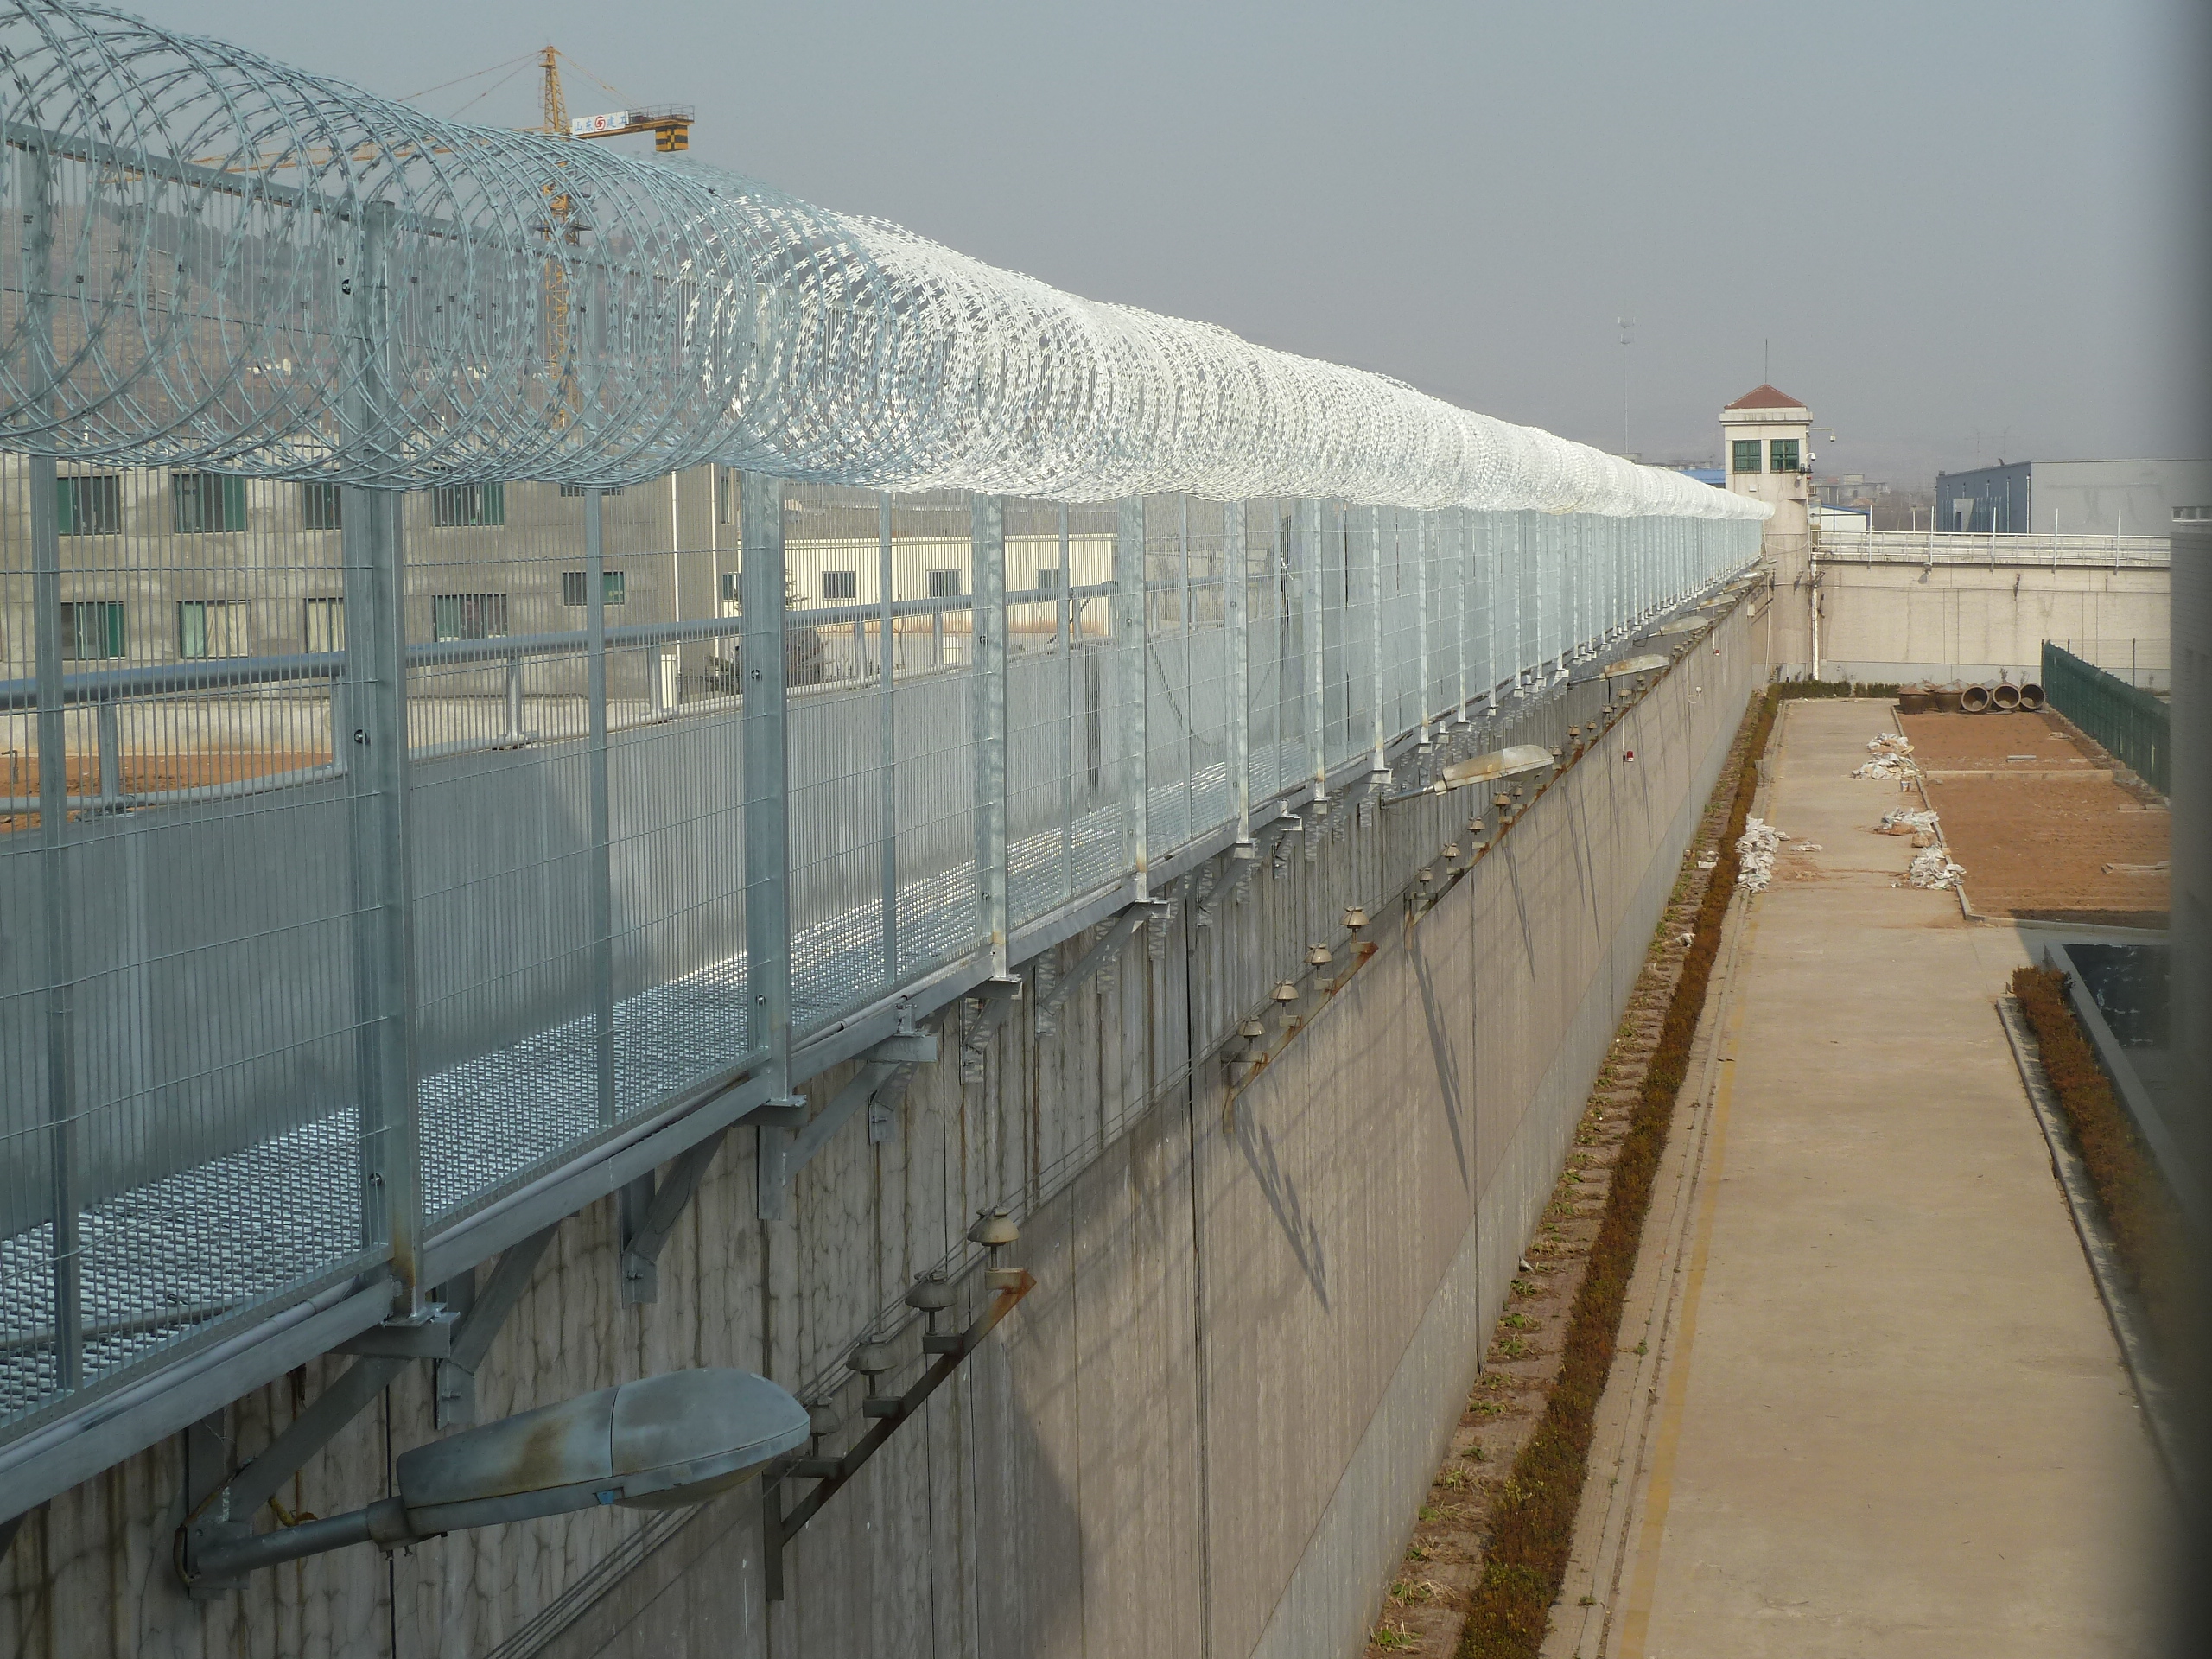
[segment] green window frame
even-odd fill
[[[93,601],[61,603],[62,653],[65,660],[96,660],[123,658],[128,654],[124,604],[113,601]]]
[[[587,573],[582,570],[563,571],[562,577],[563,605],[573,608],[582,608],[587,602]],[[617,570],[602,570],[603,603],[608,607],[626,604],[626,572]]]
[[[1738,474],[1757,474],[1762,471],[1761,440],[1754,438],[1733,440],[1732,446],[1732,461],[1731,471]]]
[[[1800,471],[1801,441],[1791,439],[1776,439],[1770,442],[1769,468],[1773,473],[1789,473]]]
[[[122,528],[119,474],[68,475],[56,479],[57,531],[61,535],[118,534]]]
[[[505,524],[504,482],[441,486],[432,491],[432,524],[437,528],[499,526]]]
[[[501,637],[507,635],[508,594],[502,593],[434,595],[433,601],[433,636],[437,641],[465,640]]]
[[[342,487],[337,484],[318,481],[306,481],[300,484],[301,525],[305,531],[337,531],[342,528]]]
[[[172,474],[172,493],[175,531],[179,534],[223,533],[245,531],[247,523],[245,480],[237,476],[200,472]]]
[[[245,602],[235,601],[177,601],[178,655],[181,661],[245,657],[249,654],[247,641],[248,611]]]

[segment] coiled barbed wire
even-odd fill
[[[1218,327],[1078,298],[964,257],[888,223],[826,211],[726,171],[633,159],[583,142],[451,122],[213,40],[163,30],[115,10],[49,0],[0,3],[0,448],[118,465],[198,467],[404,488],[513,477],[620,486],[711,461],[807,480],[905,491],[943,487],[1077,501],[1173,490],[1217,499],[1312,495],[1376,505],[1756,518],[1764,504],[1444,403],[1383,376],[1255,346]]]

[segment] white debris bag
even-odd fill
[[[1917,771],[1916,764],[1911,760],[1913,747],[1910,741],[1899,734],[1882,733],[1866,745],[1873,758],[1849,774],[1855,779],[1884,779],[1901,781]]]
[[[1966,870],[1951,860],[1947,847],[1940,842],[1916,852],[1908,874],[1909,885],[1920,888],[1956,890]]]
[[[1923,830],[1933,831],[1937,825],[1937,815],[1932,811],[1897,808],[1887,812],[1876,828],[1876,833],[1897,836],[1910,836]]]
[[[1738,885],[1757,893],[1766,891],[1771,880],[1776,855],[1787,833],[1754,816],[1748,818],[1746,829],[1735,845],[1739,861]]]

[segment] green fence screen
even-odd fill
[[[2169,792],[2170,721],[2167,702],[2075,657],[2053,642],[2045,641],[2042,648],[2041,679],[2050,703],[2160,793]]]

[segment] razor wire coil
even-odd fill
[[[1764,504],[1443,402],[1384,376],[1254,346],[1220,327],[1079,298],[952,251],[892,224],[823,209],[728,172],[637,159],[553,136],[454,123],[210,39],[162,29],[112,9],[42,0],[0,4],[0,447],[71,461],[207,468],[402,488],[521,477],[616,486],[711,461],[817,483],[1092,500],[1176,491],[1218,499],[1313,495],[1377,505],[1742,518],[1766,517]]]

